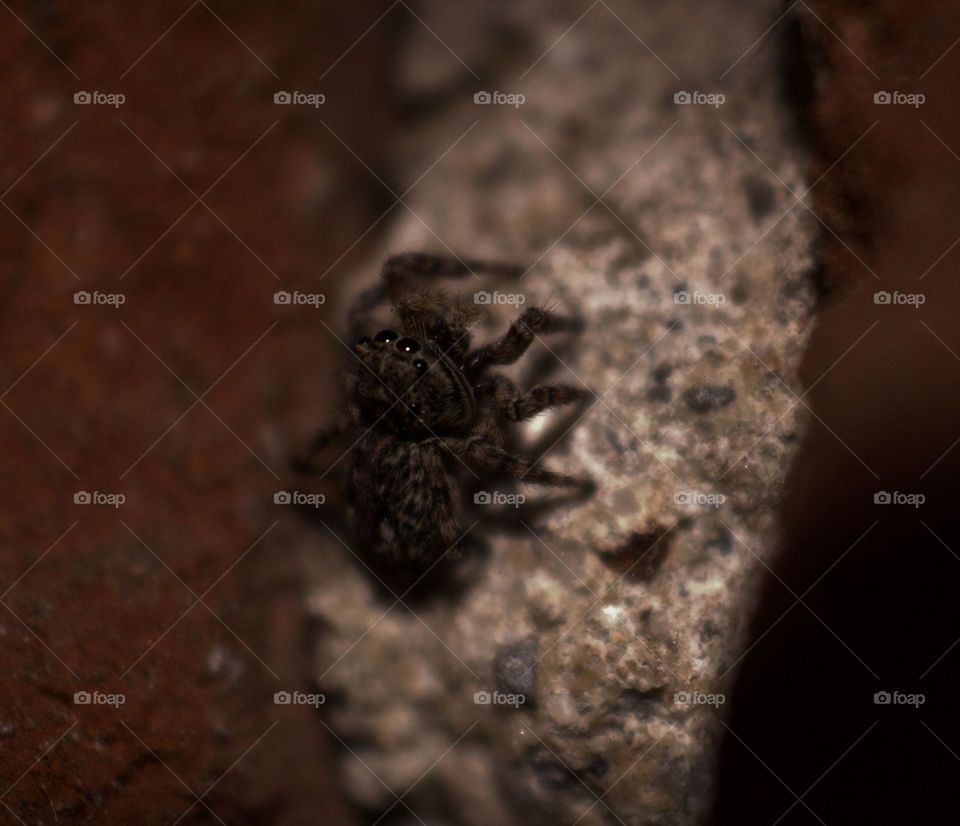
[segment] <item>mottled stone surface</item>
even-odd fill
[[[478,524],[491,549],[460,598],[390,608],[346,548],[331,539],[316,556],[310,607],[317,621],[315,677],[328,694],[327,720],[346,745],[341,766],[349,791],[360,804],[378,812],[413,787],[403,802],[430,824],[567,823],[686,824],[697,822],[709,800],[718,711],[757,581],[776,541],[775,513],[801,421],[793,371],[811,321],[812,219],[795,202],[806,160],[778,85],[779,47],[775,31],[737,62],[782,12],[776,3],[708,7],[693,3],[647,4],[627,10],[598,3],[585,14],[578,3],[528,3],[480,21],[439,16],[433,30],[483,78],[475,81],[426,30],[410,29],[410,97],[433,102],[410,136],[408,209],[386,248],[444,250],[527,261],[533,268],[519,284],[497,287],[530,303],[551,302],[584,318],[587,332],[570,347],[557,348],[552,380],[589,385],[596,401],[543,462],[549,467],[593,475],[600,488],[591,500],[534,522],[526,536],[501,536]],[[473,104],[478,89],[526,96],[522,106]],[[724,94],[721,106],[674,104],[677,91]],[[521,706],[475,702],[475,693],[532,694]],[[539,342],[527,364],[550,352]],[[529,428],[531,442],[547,420]]]

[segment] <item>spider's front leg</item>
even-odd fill
[[[413,252],[408,252],[392,256],[385,261],[383,268],[383,280],[390,286],[403,284],[407,277],[431,277],[435,278],[456,277],[479,273],[503,277],[521,277],[525,269],[519,265],[501,262],[462,258],[454,255],[441,255]]]
[[[382,266],[380,282],[361,292],[348,312],[348,332],[355,341],[364,334],[371,312],[389,297],[396,303],[407,293],[416,291],[411,285],[411,280],[421,278],[433,278],[460,277],[475,273],[514,278],[521,277],[525,270],[523,266],[501,262],[461,258],[453,255],[447,256],[415,252],[407,252],[388,257]]]
[[[587,389],[564,384],[542,385],[536,386],[526,393],[521,393],[512,381],[503,376],[497,376],[477,387],[479,393],[493,396],[498,412],[508,419],[518,421],[530,418],[547,409],[587,400],[593,394]]]
[[[317,433],[302,453],[291,457],[291,465],[296,472],[304,474],[317,473],[318,469],[314,464],[314,459],[326,446],[349,430],[360,425],[363,421],[360,411],[355,405],[350,405],[334,419],[323,426]]]
[[[491,366],[512,364],[522,356],[532,343],[537,335],[579,329],[580,325],[577,320],[555,314],[539,307],[530,307],[512,322],[507,332],[500,340],[477,349],[468,357],[465,368],[468,375],[475,378]]]

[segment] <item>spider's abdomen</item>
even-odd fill
[[[440,448],[434,445],[400,439],[390,434],[371,432],[358,445],[354,464],[350,473],[348,491],[354,529],[368,550],[388,565],[428,566],[455,544],[460,532],[456,517],[459,507],[459,494],[449,478]]]

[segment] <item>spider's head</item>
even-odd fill
[[[381,330],[373,339],[363,338],[353,347],[361,363],[357,371],[355,389],[361,407],[371,424],[378,421],[390,429],[415,438],[459,432],[469,429],[476,416],[476,405],[472,390],[458,367],[429,342],[425,343],[389,330]]]

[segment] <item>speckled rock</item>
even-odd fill
[[[412,95],[441,102],[410,134],[408,212],[392,231],[388,250],[455,248],[464,254],[528,261],[531,271],[517,284],[501,284],[495,325],[519,310],[508,302],[552,303],[585,319],[585,334],[567,346],[538,342],[525,364],[553,354],[552,380],[588,386],[596,398],[543,461],[549,467],[592,475],[600,489],[590,500],[533,521],[525,535],[504,536],[477,525],[491,546],[459,598],[407,606],[383,600],[347,549],[331,540],[317,556],[309,602],[317,622],[315,678],[330,696],[328,723],[344,742],[343,773],[352,796],[373,812],[406,805],[426,822],[452,824],[689,824],[699,822],[710,799],[714,751],[729,678],[758,579],[777,539],[776,510],[802,418],[793,373],[812,317],[812,219],[789,191],[801,192],[806,159],[779,88],[777,32],[750,48],[782,11],[775,1],[739,6],[644,3],[629,14],[600,2],[586,13],[576,3],[529,2],[501,10],[496,18],[449,20],[438,34],[456,54],[485,55],[502,73],[477,80],[450,62],[431,80],[423,71],[443,47],[414,25],[407,64],[419,66]],[[521,104],[473,104],[475,91],[525,96]],[[545,416],[526,428],[531,447],[559,419]],[[697,103],[675,104],[677,92],[717,104]],[[519,369],[519,381],[545,380]]]

